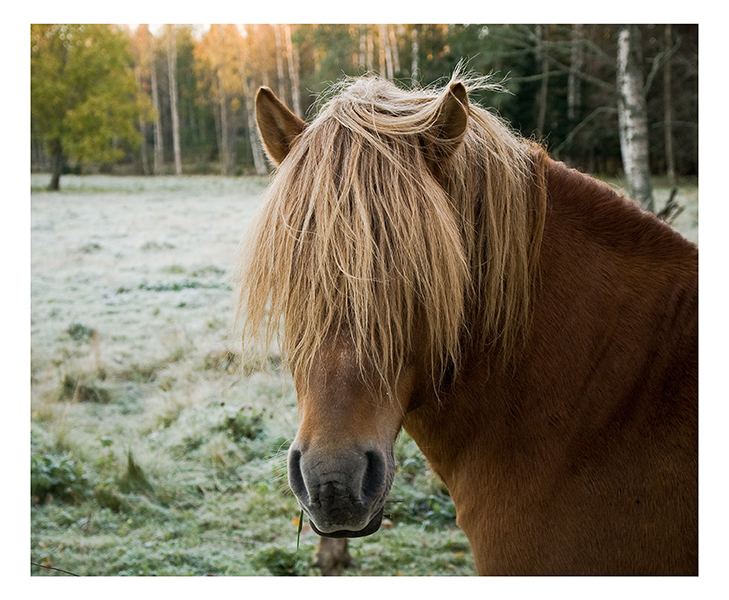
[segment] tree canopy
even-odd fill
[[[87,166],[122,160],[130,173],[174,173],[173,164],[182,164],[182,173],[265,173],[266,166],[256,134],[252,100],[259,85],[269,86],[296,112],[306,119],[314,114],[318,96],[341,77],[376,72],[404,86],[425,86],[448,77],[461,60],[467,68],[502,81],[505,93],[490,92],[472,100],[493,108],[525,136],[541,139],[555,157],[588,171],[614,175],[622,169],[618,111],[618,25],[525,25],[369,24],[229,25],[180,25],[155,28],[96,25],[32,25],[31,30],[32,153],[35,168],[55,169],[58,148],[70,163]],[[698,27],[694,25],[636,25],[636,58],[647,105],[651,172],[695,175],[698,171]],[[153,147],[155,160],[153,170],[147,154]]]
[[[148,112],[149,104],[145,96],[139,93],[131,67],[128,36],[120,29],[103,25],[31,25],[31,112],[33,136],[48,148],[53,157],[53,179],[51,187],[57,189],[64,158],[70,158],[79,162],[114,162],[126,156],[122,144],[138,145],[142,139],[137,129],[139,116]]]

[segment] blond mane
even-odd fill
[[[392,390],[404,366],[425,350],[435,381],[448,369],[458,369],[467,346],[496,351],[502,358],[512,354],[529,320],[531,296],[544,221],[546,198],[543,171],[544,152],[536,145],[513,134],[497,117],[472,103],[469,107],[468,127],[461,145],[441,170],[440,185],[429,169],[422,150],[442,143],[433,127],[448,87],[405,91],[374,75],[345,82],[304,131],[278,169],[242,244],[237,292],[245,346],[254,339],[268,346],[283,324],[281,348],[295,376],[307,376],[315,356],[329,335],[345,332],[352,338],[360,366],[373,369],[388,390]],[[484,79],[453,76],[471,91],[484,87]]]

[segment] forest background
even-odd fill
[[[341,77],[374,72],[406,86],[424,86],[446,79],[460,61],[477,73],[490,74],[507,92],[489,92],[472,99],[492,108],[526,137],[541,139],[554,157],[586,171],[613,177],[625,171],[626,147],[621,141],[626,125],[621,105],[626,97],[621,77],[632,74],[643,108],[648,176],[666,174],[673,185],[676,176],[698,175],[698,25],[498,25],[394,24],[114,25],[31,25],[31,169],[55,173],[51,186],[57,189],[61,173],[184,174],[261,175],[269,169],[256,133],[253,103],[258,86],[270,86],[300,117],[313,118],[319,96]],[[620,65],[621,32],[630,32],[629,62]],[[641,191],[628,185],[635,198]]]

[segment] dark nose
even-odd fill
[[[390,458],[393,469],[388,468],[388,459],[382,451],[376,448],[352,448],[337,452],[306,448],[294,441],[289,453],[289,482],[302,507],[309,516],[318,533],[325,535],[347,532],[356,534],[372,527],[372,519],[379,518],[392,481],[390,471],[394,471],[394,459]],[[371,533],[379,527],[379,520],[376,525]]]

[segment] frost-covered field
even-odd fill
[[[48,176],[33,176],[31,200],[31,361],[32,457],[31,561],[87,575],[195,575],[318,574],[309,567],[318,537],[305,526],[298,553],[296,549],[297,506],[285,480],[285,453],[297,427],[295,397],[289,377],[274,355],[264,371],[240,363],[239,343],[232,329],[232,301],[228,277],[241,236],[265,189],[266,178],[187,177],[183,178],[63,177],[61,194],[44,192]],[[400,465],[393,495],[404,500],[391,510],[392,526],[373,537],[352,541],[349,549],[358,567],[344,574],[474,574],[473,562],[464,534],[456,527],[453,506],[443,487],[430,475],[420,452],[404,434],[395,449]],[[34,575],[59,575],[57,571],[32,566]]]
[[[84,575],[217,575],[316,574],[309,566],[317,538],[306,526],[296,552],[297,505],[285,482],[285,453],[296,429],[295,397],[290,378],[274,355],[264,371],[241,363],[238,341],[232,327],[232,298],[228,278],[244,228],[260,202],[267,178],[62,176],[60,193],[45,192],[49,176],[33,175],[31,199],[31,483],[32,487],[31,562]],[[349,542],[356,567],[344,574],[468,575],[476,573],[465,535],[455,526],[455,512],[445,489],[430,475],[420,452],[405,434],[396,443],[398,469],[392,495],[403,502],[393,504],[386,527],[375,535]],[[683,187],[678,202],[688,205],[676,224],[689,239],[698,240],[697,188]],[[53,575],[59,572],[33,566],[33,575]],[[667,188],[656,190],[659,203],[669,197]]]
[[[80,323],[99,331],[101,360],[113,363],[143,363],[169,355],[171,345],[190,343],[212,349],[222,345],[220,324],[229,324],[231,296],[225,279],[246,224],[256,207],[266,183],[266,179],[182,178],[115,178],[100,176],[77,177],[68,175],[62,178],[62,194],[34,193],[32,197],[32,328],[34,357],[52,351],[54,342],[70,323]],[[33,183],[41,184],[47,177],[34,176]]]

